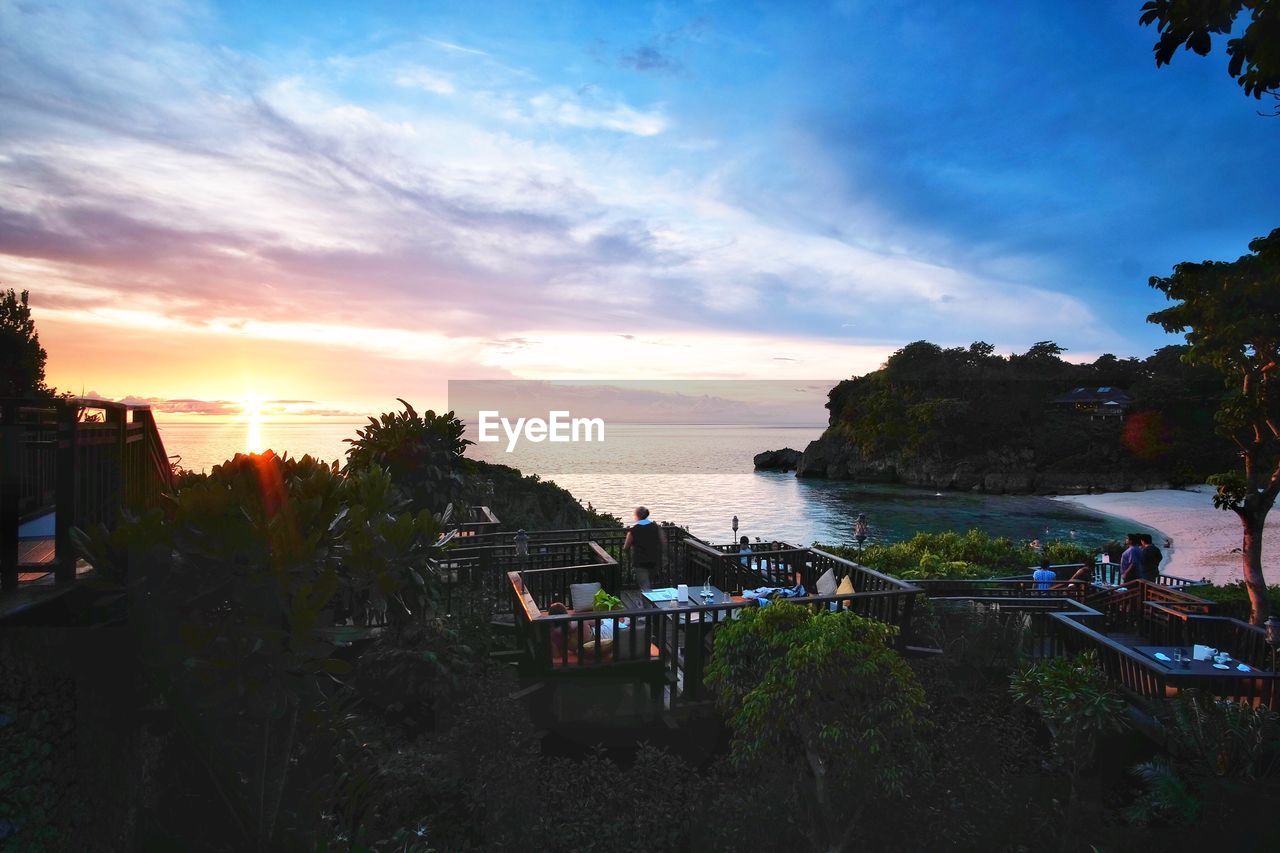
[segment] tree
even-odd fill
[[[1213,35],[1230,35],[1241,12],[1249,11],[1249,22],[1239,35],[1227,41],[1228,74],[1238,80],[1246,95],[1259,99],[1266,93],[1280,98],[1280,3],[1275,0],[1150,0],[1142,6],[1140,24],[1144,26],[1155,24],[1160,36],[1153,48],[1158,67],[1170,63],[1178,48],[1182,47],[1203,56],[1210,52]]]
[[[24,290],[19,294],[12,289],[0,291],[0,397],[11,397],[49,394],[44,382],[45,374],[46,352],[41,346],[28,303],[29,292]]]
[[[812,612],[795,604],[780,603],[745,612],[741,619],[722,626],[716,634],[715,653],[708,670],[709,682],[734,731],[733,760],[740,765],[789,776],[807,818],[804,822],[815,850],[840,850],[850,843],[861,816],[881,798],[902,793],[907,774],[921,757],[916,733],[925,696],[909,666],[888,645],[895,628],[848,612]]]
[[[1280,493],[1280,228],[1248,245],[1253,254],[1228,262],[1181,263],[1170,277],[1151,277],[1150,284],[1178,304],[1150,315],[1148,319],[1170,332],[1186,332],[1188,363],[1209,365],[1223,373],[1229,390],[1216,415],[1216,429],[1236,445],[1243,470],[1210,478],[1217,487],[1215,506],[1235,512],[1243,525],[1243,572],[1252,607],[1252,621],[1259,625],[1268,615],[1268,601],[1262,565],[1262,545],[1265,520]]]

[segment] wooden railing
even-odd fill
[[[527,668],[540,677],[638,668],[647,682],[674,685],[672,701],[700,701],[707,698],[702,678],[712,650],[712,639],[715,628],[737,617],[744,608],[759,606],[756,601],[739,599],[709,604],[699,603],[694,595],[688,604],[660,608],[647,607],[552,616],[545,613],[553,601],[568,602],[569,584],[594,580],[602,583],[607,591],[613,579],[601,580],[599,566],[579,566],[508,572],[507,576],[520,647],[525,654]],[[837,567],[867,588],[852,593],[822,596],[814,594],[789,601],[816,610],[845,610],[898,627],[897,642],[901,648],[909,635],[915,600],[919,593],[917,588],[814,549],[781,549],[789,552],[808,552],[800,572]],[[737,558],[690,538],[692,565],[701,573],[706,565],[699,560],[712,554],[717,558],[734,557],[733,561],[718,560],[730,572]],[[608,633],[614,638],[611,644],[589,642]],[[695,580],[696,585],[705,580],[706,574]]]
[[[469,506],[462,511],[460,521],[457,527],[457,537],[462,538],[473,538],[480,535],[496,532],[501,522],[488,506]]]
[[[1266,644],[1264,631],[1239,620],[1209,615],[1211,604],[1190,594],[1185,587],[1135,581],[1122,592],[1085,587],[1084,601],[1074,589],[1023,590],[1020,585],[1034,586],[1034,582],[1018,580],[961,581],[944,579],[915,581],[930,599],[931,605],[954,606],[962,604],[993,608],[997,613],[1024,620],[1025,636],[1018,637],[1019,653],[1028,657],[1065,656],[1093,650],[1108,677],[1135,697],[1163,700],[1193,687],[1224,700],[1243,701],[1280,709],[1280,676],[1272,670],[1271,650]],[[1103,632],[1118,629],[1141,634],[1151,645],[1207,645],[1224,651],[1255,668],[1255,672],[1224,671],[1219,676],[1173,670]]]
[[[0,557],[0,589],[15,589],[18,575],[18,526],[24,518],[55,511],[55,576],[59,583],[75,579],[76,557],[70,539],[70,529],[100,523],[111,527],[117,522],[121,509],[153,506],[172,485],[172,472],[151,411],[145,407],[91,400],[9,400],[0,401],[0,535],[4,544]]]
[[[1050,614],[1060,625],[1064,654],[1092,651],[1096,654],[1100,665],[1108,677],[1134,696],[1149,699],[1171,698],[1186,690],[1195,689],[1223,700],[1244,702],[1280,710],[1280,674],[1262,669],[1256,648],[1235,649],[1232,645],[1235,627],[1220,624],[1237,620],[1223,620],[1217,617],[1200,617],[1219,623],[1216,628],[1205,626],[1205,639],[1216,631],[1224,632],[1216,648],[1221,648],[1242,659],[1247,655],[1255,659],[1249,662],[1257,671],[1246,673],[1226,669],[1219,675],[1185,672],[1169,668],[1097,630],[1105,616],[1095,610],[1091,615],[1067,612]]]
[[[520,554],[515,544],[472,546],[473,537],[454,540],[463,544],[449,547],[439,566],[444,583],[446,612],[453,612],[460,606],[474,607],[480,604],[477,597],[492,605],[496,614],[511,614],[511,599],[508,593],[507,573],[512,571],[580,568],[595,571],[600,575],[591,580],[611,579],[611,584],[605,589],[616,590],[621,579],[617,560],[596,543],[588,541],[542,542],[530,543],[525,554]]]
[[[1119,563],[1105,563],[1097,562],[1095,566],[1094,576],[1099,582],[1112,585],[1121,585],[1122,581]],[[1194,580],[1167,574],[1159,574],[1155,580],[1149,582],[1159,585],[1177,588],[1207,585],[1208,581],[1204,580]]]

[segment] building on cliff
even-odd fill
[[[1125,390],[1109,386],[1100,387],[1078,387],[1054,399],[1051,404],[1055,410],[1075,413],[1087,416],[1092,420],[1123,420],[1128,410],[1133,405],[1133,399]]]

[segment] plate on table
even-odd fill
[[[1213,666],[1216,669],[1227,670],[1231,668],[1228,665],[1221,663],[1214,663]]]

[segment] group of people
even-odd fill
[[[1125,548],[1120,559],[1120,585],[1142,580],[1156,582],[1160,576],[1160,565],[1163,559],[1163,553],[1149,534],[1131,533],[1126,535]],[[1038,589],[1043,590],[1063,588],[1077,584],[1093,582],[1094,566],[1090,565],[1083,566],[1064,582],[1057,582],[1057,572],[1052,568],[1049,559],[1044,559],[1032,575]]]
[[[1126,536],[1125,543],[1126,547],[1120,558],[1121,582],[1126,583],[1138,580],[1156,581],[1160,575],[1159,567],[1164,554],[1153,542],[1150,534],[1131,533]]]

